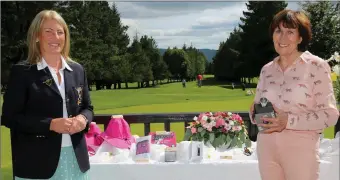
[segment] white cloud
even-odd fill
[[[296,2],[292,1],[289,1],[288,4],[287,9],[296,10],[301,10],[301,8],[299,4],[298,3],[300,2],[294,1]]]
[[[246,11],[246,2],[116,2],[118,11],[121,15],[121,20],[123,24],[129,26],[128,33],[131,41],[138,31],[139,36],[145,35],[152,36],[156,41],[159,48],[175,47],[173,46],[182,47],[184,43],[188,45],[192,44],[194,47],[201,48],[217,49],[221,41],[225,41],[228,37],[230,33],[240,22],[240,17],[244,17],[242,11]],[[289,2],[288,8],[295,10],[300,6],[295,2]]]

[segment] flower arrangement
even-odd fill
[[[211,111],[206,113],[201,113],[198,117],[196,116],[192,119],[194,120],[187,128],[184,139],[185,140],[204,141],[205,144],[211,144],[214,148],[225,147],[228,149],[230,148],[237,147],[242,148],[243,143],[247,147],[251,147],[251,141],[249,140],[248,133],[244,124],[244,122],[241,117],[237,114],[221,112],[212,113]]]

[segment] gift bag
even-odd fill
[[[136,140],[135,149],[135,153],[133,159],[136,162],[149,162],[151,158],[151,137],[150,135],[148,136],[141,137],[137,139]]]
[[[175,132],[158,131],[154,132],[150,132],[149,134],[151,137],[151,143],[154,144],[163,144],[169,147],[175,147],[176,145],[176,137]]]
[[[103,138],[101,136],[101,131],[100,129],[95,122],[91,122],[89,126],[89,130],[88,131],[85,135],[85,138],[89,155],[92,156],[94,155],[99,147],[102,143],[103,142]]]
[[[113,146],[122,149],[130,149],[132,143],[135,143],[135,139],[131,134],[130,128],[129,125],[121,115],[117,116],[112,116],[112,117],[105,131],[101,135],[104,140],[109,143]]]

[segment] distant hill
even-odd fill
[[[217,51],[218,50],[208,49],[199,49],[199,51],[203,53],[206,57],[209,62],[212,62],[212,59],[215,55]],[[165,53],[166,49],[159,48],[161,49],[159,49],[161,54],[162,55]]]

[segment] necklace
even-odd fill
[[[281,58],[281,56],[278,61],[279,63],[279,65],[284,72],[288,67],[291,67],[289,66],[294,65],[300,58],[301,54],[298,55],[300,56],[296,56],[298,57],[294,59],[291,63],[286,63],[288,64],[284,65],[283,60]]]

